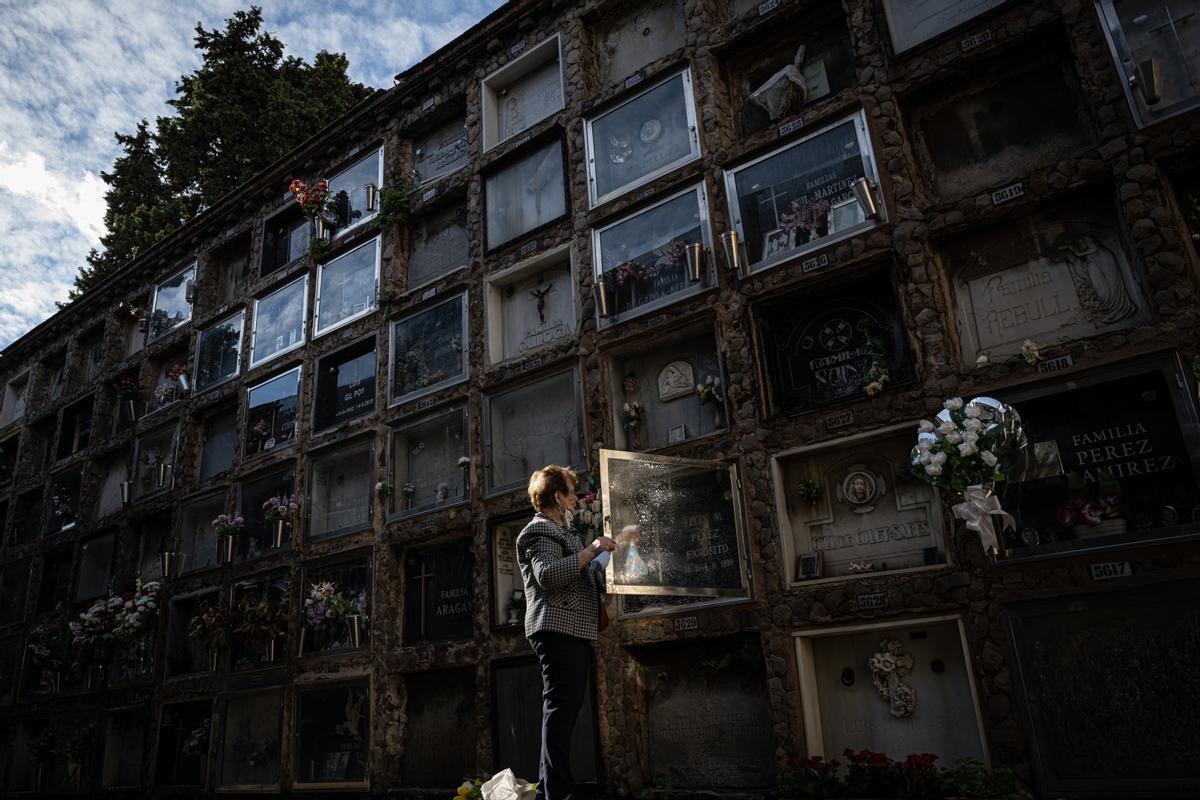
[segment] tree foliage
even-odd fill
[[[284,43],[262,29],[262,9],[254,6],[229,18],[224,29],[208,30],[198,23],[194,42],[203,58],[200,68],[178,80],[175,98],[167,101],[176,114],[157,118],[153,132],[143,119],[133,134],[114,134],[123,152],[101,177],[107,185],[105,221],[107,232],[101,239],[101,250],[92,250],[76,278],[68,299],[75,300],[113,270],[128,262],[181,224],[213,204],[370,95],[373,90],[349,79],[347,57],[322,51],[310,63],[293,56],[284,57]]]

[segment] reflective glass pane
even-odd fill
[[[562,216],[567,212],[561,143],[554,141],[486,179],[487,245],[493,249],[525,233]]]
[[[247,455],[261,453],[290,442],[295,438],[295,424],[298,408],[298,396],[300,381],[300,369],[295,369],[248,389],[245,440]]]
[[[379,239],[375,239],[336,259],[320,266],[318,276],[318,312],[316,326],[317,333],[327,330],[343,320],[365,313],[376,306],[376,267],[378,256]]]
[[[148,341],[152,341],[166,334],[191,318],[191,304],[186,300],[187,283],[195,280],[196,270],[194,265],[158,285],[155,292],[154,305],[149,324]]]
[[[197,350],[196,391],[202,391],[238,374],[240,365],[240,352],[244,313],[243,311],[208,328],[200,333]]]
[[[751,265],[776,263],[803,249],[809,249],[824,238],[862,223],[865,217],[853,198],[852,186],[857,179],[865,176],[864,155],[859,146],[855,119],[844,123],[797,143],[736,171],[734,179],[741,233]]]
[[[303,343],[306,290],[307,278],[302,278],[255,302],[255,330],[251,354],[251,364],[256,365],[279,353]]]
[[[427,392],[463,377],[466,373],[464,314],[467,295],[463,294],[394,323],[392,332],[393,346],[392,383],[391,396],[395,403],[417,394]]]
[[[638,182],[642,178],[667,166],[681,162],[698,153],[688,116],[689,86],[683,73],[599,117],[590,123],[592,151],[589,158],[593,172],[592,198],[604,197]]]
[[[692,191],[630,217],[600,231],[598,235],[599,263],[609,290],[614,293],[616,313],[622,313],[644,306],[661,305],[663,301],[676,295],[700,290],[705,285],[703,281],[694,282],[689,279],[685,245],[704,242],[704,228],[707,223],[706,210],[701,207],[697,191]]]
[[[366,185],[371,184],[378,188],[380,184],[381,152],[375,151],[329,180],[329,197],[327,209],[335,230],[339,231],[353,226],[373,216],[378,210],[378,204],[375,210],[367,210]]]

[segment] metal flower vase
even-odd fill
[[[345,622],[347,627],[348,639],[350,647],[356,649],[361,646],[362,626],[362,616],[358,614],[347,615]]]
[[[288,523],[285,519],[280,518],[273,520],[272,537],[272,546],[277,549],[283,547],[284,538]]]
[[[264,654],[266,663],[272,663],[276,660],[277,654],[277,639],[271,638],[264,643]]]
[[[124,399],[126,413],[130,421],[136,421],[139,417],[140,413],[139,405],[139,401],[134,399]]]
[[[208,650],[209,664],[209,672],[215,672],[218,670],[220,659],[220,651],[216,649]]]
[[[177,561],[178,563],[178,553],[173,552],[160,552],[160,561],[161,575],[164,580],[169,580],[174,577]]]
[[[219,563],[226,565],[231,564],[236,550],[236,540],[234,536],[230,535],[218,536],[217,546]]]

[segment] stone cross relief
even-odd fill
[[[874,686],[882,699],[889,702],[891,716],[898,718],[904,718],[912,715],[915,710],[915,690],[900,680],[911,673],[914,662],[912,656],[903,652],[903,644],[897,640],[885,638],[880,641],[880,651],[872,655],[868,662]]]

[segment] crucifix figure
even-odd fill
[[[436,576],[428,571],[428,567],[424,558],[419,561],[418,568],[420,574],[414,575],[414,580],[420,581],[419,595],[420,621],[420,628],[419,635],[421,639],[426,639],[426,633],[428,580]]]
[[[537,302],[537,310],[539,317],[539,323],[545,324],[545,313],[546,297],[554,288],[554,284],[550,283],[544,289],[538,290],[530,290],[530,294]]]

